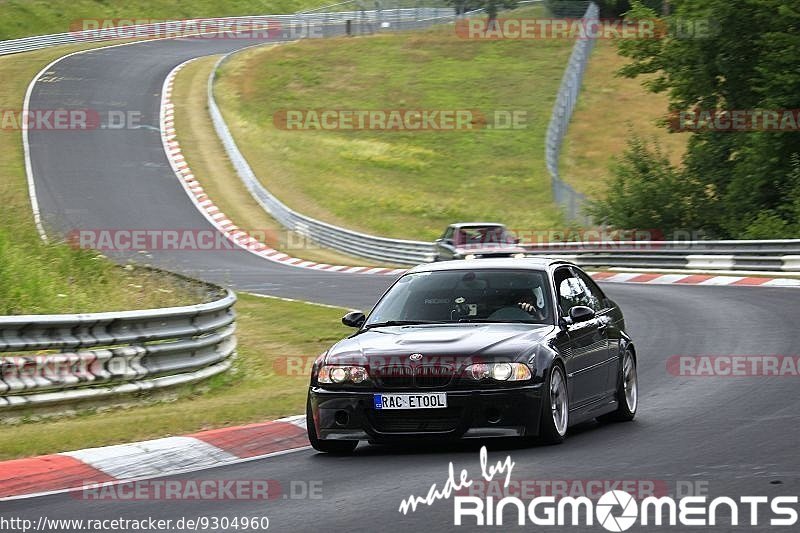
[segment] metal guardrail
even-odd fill
[[[355,33],[369,33],[385,27],[392,28],[400,24],[407,29],[412,29],[422,22],[451,19],[454,12],[453,7],[401,7],[380,9],[380,2],[375,2],[372,9],[320,12],[310,12],[291,14],[195,19],[98,28],[0,41],[0,55],[4,55],[32,51],[55,46],[118,40],[139,40],[160,38],[191,37],[201,38],[218,34],[226,34],[247,32],[257,37],[272,38],[280,31],[291,36],[293,32],[300,35],[310,27],[343,24],[348,20],[353,23]],[[360,5],[360,2],[350,1],[339,5]]]
[[[585,225],[590,224],[590,220],[580,211],[586,197],[575,190],[568,184],[561,180],[558,166],[561,147],[580,91],[583,77],[588,61],[589,56],[595,44],[595,36],[588,38],[580,38],[576,40],[556,98],[547,130],[545,145],[545,156],[546,166],[551,177],[551,184],[554,201],[562,208],[569,219],[578,221]],[[599,15],[598,6],[593,2],[587,7],[583,19],[597,19]]]
[[[800,273],[800,239],[784,240],[655,241],[600,241],[529,244],[524,247],[532,254],[569,259],[582,266],[599,267],[603,266],[629,268],[672,269],[707,271],[723,270]]]
[[[0,409],[93,399],[196,382],[224,371],[230,367],[236,348],[234,304],[237,298],[230,290],[214,302],[188,306],[147,310],[66,315],[25,315],[0,317]]]

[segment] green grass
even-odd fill
[[[176,1],[154,0],[131,0],[127,1],[99,0],[0,0],[0,40],[16,38],[25,36],[67,32],[73,28],[72,24],[79,19],[132,19],[173,20],[244,15],[292,13],[303,9],[328,4],[324,1],[292,0],[208,0]]]
[[[266,420],[304,412],[308,370],[315,357],[336,341],[351,332],[338,320],[344,311],[338,309],[240,294],[238,306],[238,357],[232,370],[202,383],[173,391],[175,401],[155,400],[148,394],[141,395],[128,405],[105,411],[83,410],[74,415],[36,421],[35,417],[24,418],[20,423],[5,426],[0,433],[0,460],[189,433],[206,429]],[[289,376],[285,370],[286,357],[290,357]]]
[[[414,33],[304,41],[294,44],[249,50],[233,57],[223,68],[216,88],[219,103],[242,151],[261,180],[275,195],[297,211],[337,224],[386,236],[426,239],[437,238],[446,225],[459,220],[480,219],[499,220],[515,228],[551,227],[562,222],[561,214],[553,204],[544,160],[544,137],[548,119],[572,43],[568,41],[475,41],[458,38],[450,25]],[[437,109],[524,110],[530,118],[526,129],[507,131],[494,130],[405,132],[351,131],[284,131],[273,126],[273,112],[284,109],[399,109]]]
[[[189,282],[168,274],[135,267],[122,268],[111,263],[95,252],[73,249],[63,244],[45,245],[35,241],[23,242],[15,241],[7,230],[0,228],[0,315],[53,313],[78,313],[149,308],[200,303],[208,298],[207,291],[200,283]]]

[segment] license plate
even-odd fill
[[[375,409],[383,410],[392,409],[416,409],[447,408],[447,394],[443,392],[441,393],[423,393],[401,394],[374,394],[374,405]]]

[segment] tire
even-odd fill
[[[598,418],[604,422],[621,422],[632,421],[635,417],[638,406],[638,380],[636,359],[633,353],[630,349],[626,349],[622,361],[620,374],[617,385],[616,398],[618,405],[617,410]]]
[[[563,368],[558,364],[553,364],[545,384],[545,393],[542,399],[542,409],[539,432],[539,441],[548,444],[560,444],[566,436],[569,419],[569,402],[566,378]]]
[[[358,441],[352,440],[320,440],[317,436],[309,397],[307,400],[306,414],[307,432],[311,446],[316,450],[323,453],[327,453],[333,455],[351,455],[358,445]]]

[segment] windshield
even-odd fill
[[[478,245],[484,245],[489,246],[503,244],[513,244],[515,239],[506,232],[505,227],[499,226],[488,226],[486,227],[464,227],[458,230],[455,235],[455,244],[471,246]]]
[[[456,270],[413,273],[403,276],[375,307],[364,327],[374,327],[379,324],[396,323],[514,322],[552,324],[552,313],[546,272],[529,270]]]

